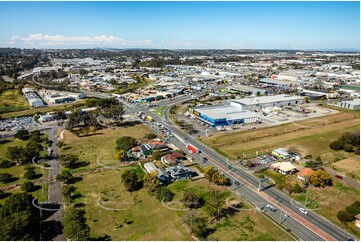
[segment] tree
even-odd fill
[[[353,215],[351,216],[355,216],[360,213],[360,203],[361,202],[357,201],[353,203],[349,206],[347,206],[345,210],[349,213]]]
[[[137,141],[134,137],[124,136],[119,138],[118,138],[116,142],[116,149],[119,150],[123,150],[127,151],[137,145]]]
[[[340,210],[337,214],[337,216],[338,220],[339,220],[344,223],[349,222],[351,222],[354,218],[354,216],[350,213],[346,211],[342,210],[341,212]]]
[[[126,170],[121,176],[121,180],[125,187],[127,191],[134,191],[140,189],[142,185],[142,183],[137,174],[135,171],[136,170]]]
[[[143,137],[146,139],[151,140],[157,138],[157,135],[153,134],[154,133],[150,133],[148,134],[147,134]]]
[[[156,190],[156,198],[160,201],[168,202],[172,201],[172,200],[174,196],[174,195],[170,190],[165,187],[161,187]]]
[[[62,141],[58,141],[56,145],[57,145],[58,148],[62,149],[64,147],[65,143],[65,142],[61,140]]]
[[[25,160],[25,149],[21,147],[17,146],[13,146],[15,147],[8,147],[6,154],[6,155],[10,160],[15,162],[17,165],[22,164],[23,160]]]
[[[28,181],[24,182],[21,186],[21,190],[27,192],[31,192],[35,187],[35,186],[32,182]]]
[[[7,160],[4,160],[0,162],[0,168],[9,168],[13,166],[15,164],[11,161]]]
[[[329,174],[325,171],[321,169],[315,172],[310,176],[310,180],[311,184],[317,187],[322,187],[331,186],[332,184],[332,180]]]
[[[125,151],[124,150],[120,150],[116,153],[115,158],[116,159],[120,161],[124,160],[125,156]]]
[[[61,173],[56,176],[56,179],[59,181],[66,183],[72,178],[73,178],[72,174],[67,170],[63,170]]]
[[[209,198],[207,201],[207,211],[209,212],[212,221],[215,220],[219,220],[223,213],[224,208],[225,204],[225,200],[224,200],[222,195],[219,191],[215,190],[214,190],[209,193]]]
[[[350,144],[345,144],[344,146],[344,150],[347,152],[353,152],[354,151],[354,147]]]
[[[158,151],[154,151],[152,154],[152,159],[155,160],[160,160],[160,159],[162,155],[162,153],[161,152],[157,150]]]
[[[33,206],[32,202],[34,198],[31,194],[27,193],[15,193],[5,200],[4,206],[0,208],[0,240],[5,241],[13,240],[17,241],[34,240],[38,240],[39,226],[40,218],[38,209]]]
[[[158,178],[158,174],[157,171],[154,171],[150,173],[146,173],[143,178],[143,183],[145,188],[146,187],[148,191],[148,192],[152,193],[153,192],[159,187],[160,183]]]
[[[210,166],[204,168],[205,174],[205,178],[214,183],[218,185],[225,185],[227,182],[227,178],[223,175],[217,170]]]
[[[86,213],[82,210],[80,210],[73,207],[72,207],[70,208],[69,208],[64,217],[62,221],[63,229],[63,233],[65,237],[69,240],[74,240],[83,241],[90,240],[90,228],[86,223],[86,219],[84,215]]]
[[[34,168],[32,169],[30,169],[25,172],[23,177],[28,180],[32,180],[36,178],[36,176],[37,176],[35,171]]]
[[[181,200],[182,203],[189,208],[196,208],[200,207],[200,200],[196,194],[192,192],[186,191],[185,191]]]
[[[79,160],[78,156],[77,156],[73,154],[66,154],[68,155],[64,155],[60,156],[60,160],[62,165],[67,168],[71,168],[70,169],[74,168],[76,164]]]
[[[64,185],[62,188],[62,194],[65,199],[67,202],[71,202],[72,200],[72,196],[73,192],[77,189],[73,186],[69,185]]]
[[[191,230],[192,234],[193,234],[200,239],[204,239],[207,237],[208,233],[208,220],[206,217],[198,215],[200,214],[193,210],[191,210],[186,214],[184,215],[183,220],[189,227]]]
[[[0,173],[0,182],[5,183],[7,183],[11,181],[13,177],[11,174],[7,173]]]
[[[22,130],[17,131],[15,135],[13,136],[16,138],[22,140],[28,140],[30,136],[28,130],[20,129]]]

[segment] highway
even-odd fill
[[[288,197],[274,187],[268,188],[260,192],[257,191],[259,179],[246,171],[242,169],[238,168],[233,165],[231,170],[228,169],[229,161],[212,149],[190,136],[184,133],[174,126],[168,115],[168,110],[172,104],[180,103],[192,98],[190,97],[182,97],[171,102],[166,100],[158,105],[169,105],[164,111],[164,119],[153,113],[145,107],[137,109],[137,111],[142,111],[147,115],[151,116],[155,120],[163,125],[172,132],[174,136],[170,140],[174,145],[187,152],[186,144],[191,144],[198,148],[208,157],[209,165],[216,166],[225,173],[227,177],[233,181],[237,180],[242,185],[234,191],[245,198],[260,210],[264,211],[265,205],[270,204],[278,209],[274,213],[266,209],[265,213],[279,223],[281,223],[284,227],[289,229],[302,240],[316,241],[323,240],[333,240],[346,241],[350,239],[358,240],[357,238],[326,219],[318,215],[311,210],[307,209],[308,215],[301,214],[298,209],[303,206]],[[132,113],[136,110],[132,109],[127,112]]]

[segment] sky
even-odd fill
[[[0,47],[41,48],[91,48],[98,47],[121,48],[197,49],[300,49],[304,50],[317,49],[360,49],[360,2],[0,2]]]

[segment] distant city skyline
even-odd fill
[[[360,50],[360,2],[353,2],[0,2],[0,47],[38,48],[51,49],[90,48],[100,47],[107,48],[143,48],[166,49],[279,49],[312,50]]]

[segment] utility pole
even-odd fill
[[[307,192],[305,200],[305,207],[307,207],[307,202],[309,193],[309,189],[311,185],[309,183],[307,190]]]

